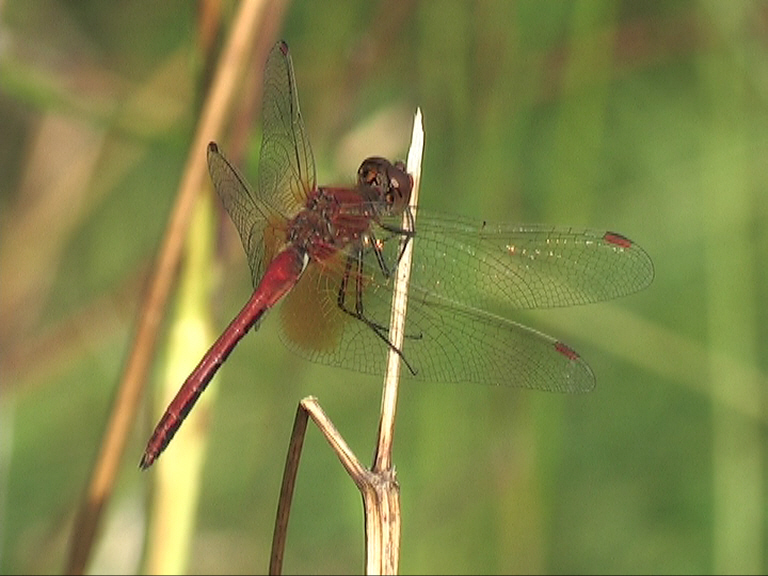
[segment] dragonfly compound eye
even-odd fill
[[[391,165],[388,170],[389,192],[387,200],[392,204],[397,200],[401,199],[404,206],[409,201],[412,188],[412,177],[406,172],[405,165],[399,161]]]
[[[378,175],[377,171],[368,167],[362,167],[360,171],[360,179],[364,184],[371,185],[374,183]]]

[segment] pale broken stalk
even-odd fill
[[[401,356],[394,349],[401,350],[404,338],[404,327],[413,240],[408,242],[397,268],[394,290],[389,338],[391,343],[383,391],[378,442],[374,464],[371,470],[366,469],[354,454],[313,397],[304,398],[298,407],[291,436],[276,517],[269,571],[271,575],[281,573],[290,508],[304,439],[309,418],[314,421],[363,495],[366,538],[366,574],[396,574],[398,570],[400,537],[400,508],[399,489],[391,463],[391,456]],[[421,110],[416,112],[406,171],[414,178],[411,196],[411,208],[415,216],[420,178],[424,139]],[[404,213],[402,227],[407,230],[414,222]]]
[[[397,269],[391,313],[389,339],[392,345],[389,350],[387,369],[385,376],[378,443],[373,471],[387,470],[391,468],[391,456],[399,379],[401,366],[400,357],[395,350],[402,350],[408,293],[408,284],[410,276],[413,246],[413,238],[407,245]],[[424,139],[421,110],[417,109],[415,117],[411,143],[406,164],[408,173],[413,177],[410,205],[415,221],[418,200]],[[412,224],[404,213],[402,226],[405,230]]]
[[[163,312],[174,282],[193,209],[205,176],[205,146],[212,136],[219,133],[232,104],[239,78],[246,64],[263,18],[265,3],[261,0],[246,0],[240,4],[233,22],[232,30],[222,52],[217,70],[203,107],[174,204],[143,301],[130,352],[117,389],[96,462],[93,467],[70,534],[69,550],[65,572],[69,574],[80,574],[85,572],[103,515],[111,498],[128,436],[135,422],[142,390],[153,360],[158,336],[164,316]]]
[[[400,524],[400,507],[399,488],[392,465],[392,451],[401,362],[400,355],[395,351],[403,348],[409,282],[414,242],[412,237],[406,246],[398,266],[394,289],[390,324],[389,339],[392,345],[389,350],[388,361],[383,390],[377,449],[372,471],[374,480],[362,486],[366,520],[366,574],[396,574],[399,566]],[[417,209],[424,141],[423,124],[421,110],[417,108],[406,166],[413,179],[410,204],[414,220],[410,222],[408,213],[403,214],[402,228],[406,229],[415,224]]]

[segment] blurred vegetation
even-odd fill
[[[425,117],[426,145],[421,197],[422,207],[495,221],[540,222],[617,230],[641,244],[653,257],[657,275],[650,290],[621,300],[587,307],[516,314],[512,317],[570,342],[589,362],[598,377],[594,393],[567,397],[510,388],[404,382],[401,395],[394,457],[403,492],[402,573],[763,573],[767,572],[766,393],[768,304],[768,4],[761,2],[488,2],[299,2],[288,4],[278,34],[290,44],[303,111],[322,183],[349,182],[365,155],[405,156],[412,113],[420,105]],[[124,3],[8,0],[0,6],[0,341],[2,388],[0,416],[0,573],[61,573],[73,523],[133,335],[137,313],[194,131],[205,69],[197,38],[198,4],[180,1]],[[370,459],[378,419],[379,379],[299,361],[280,344],[274,320],[268,315],[259,331],[243,340],[214,383],[217,388],[189,566],[190,573],[266,572],[282,467],[296,403],[314,393],[361,459]],[[363,569],[362,508],[359,495],[315,430],[310,431],[300,472],[284,567],[288,573],[353,573]],[[153,471],[139,474],[137,464],[155,417],[146,407],[135,426],[90,569],[98,573],[139,572]],[[218,332],[250,294],[249,270],[232,225],[222,216],[211,313]],[[244,170],[254,181],[261,127],[253,120]],[[164,367],[164,345],[157,353],[153,381]],[[225,25],[237,5],[224,3]]]

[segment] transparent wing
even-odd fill
[[[226,210],[239,233],[250,266],[254,288],[263,275],[265,267],[274,255],[275,246],[280,245],[280,239],[285,237],[285,218],[268,203],[254,195],[247,182],[238,171],[220,152],[215,143],[210,143],[208,149],[208,167],[213,184]]]
[[[492,311],[513,308],[528,309],[562,307],[603,301],[627,295],[643,289],[652,282],[654,271],[651,259],[642,248],[622,235],[608,231],[537,225],[505,225],[478,223],[457,217],[421,213],[417,215],[412,282],[434,297]]]
[[[214,143],[209,145],[208,156],[209,171],[215,188],[240,235],[250,267],[254,288],[262,277],[266,266],[274,256],[277,249],[284,244],[287,221],[304,206],[307,196],[316,186],[315,167],[311,149],[300,113],[296,87],[290,55],[285,42],[278,42],[270,53],[265,67],[262,118],[263,133],[259,169],[259,186],[255,194],[236,168],[223,156]]]
[[[614,298],[646,287],[653,278],[653,267],[647,254],[638,246],[622,236],[608,232],[537,226],[493,226],[461,219],[420,213],[417,219],[414,254],[403,354],[420,379],[439,381],[468,381],[560,391],[589,391],[594,385],[594,377],[588,365],[566,344],[488,310],[507,312],[512,308],[534,308],[574,305]],[[313,263],[281,308],[283,342],[310,360],[375,374],[382,373],[387,345],[367,324],[340,309],[338,304],[348,251],[327,262]],[[347,308],[354,310],[358,287],[365,316],[370,322],[385,327],[389,322],[392,282],[383,275],[369,247],[360,281],[354,275],[345,283]],[[391,245],[385,261],[393,258]]]
[[[275,207],[287,209],[290,216],[305,204],[307,196],[316,186],[316,176],[313,156],[300,111],[296,85],[291,58],[286,43],[281,41],[272,50],[266,64],[262,116],[263,136],[260,155],[259,176],[259,195],[272,203]]]

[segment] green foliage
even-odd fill
[[[404,156],[414,107],[424,112],[426,137],[421,206],[484,220],[604,228],[619,231],[641,244],[655,261],[656,279],[647,291],[618,301],[581,308],[514,314],[513,318],[569,342],[591,363],[598,387],[588,396],[564,396],[511,388],[403,382],[394,457],[403,492],[402,573],[554,573],[754,572],[768,571],[765,482],[767,242],[768,72],[764,3],[490,2],[299,3],[291,4],[279,34],[291,46],[302,108],[322,183],[351,182],[359,160],[370,153]],[[70,531],[136,322],[136,316],[196,123],[200,69],[194,3],[10,2],[0,15],[0,193],[2,353],[0,499],[0,573],[61,572]],[[190,569],[194,573],[266,572],[282,467],[297,402],[314,393],[363,462],[371,458],[379,408],[379,380],[298,360],[278,342],[276,315],[268,314],[258,331],[243,340],[213,383],[221,393],[211,414],[209,446]],[[358,494],[314,429],[310,429],[290,527],[285,569],[290,573],[360,572],[363,563],[362,508]],[[96,571],[138,571],[146,494],[151,475],[136,468],[152,417],[140,415],[102,531]],[[221,235],[222,277],[211,305],[216,326],[223,328],[249,295],[249,267],[227,218]],[[252,183],[261,126],[252,125],[246,171]]]

